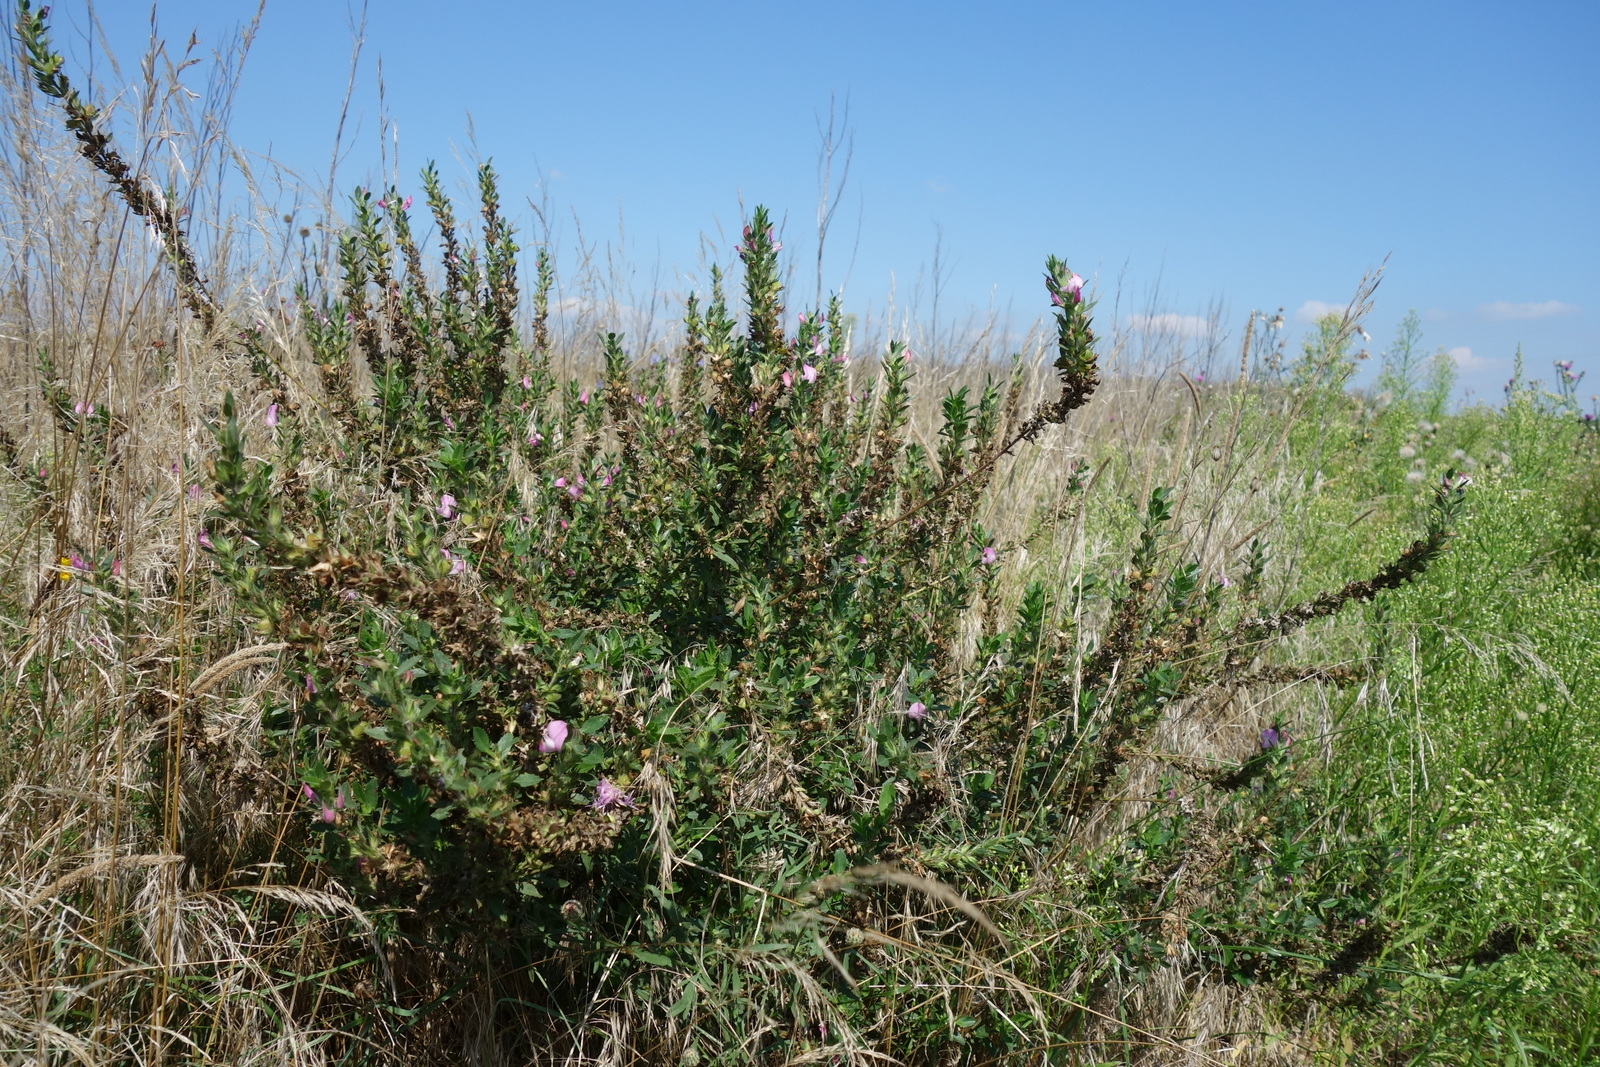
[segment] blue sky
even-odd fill
[[[1600,392],[1600,42],[1600,3],[1558,3],[936,3],[674,4],[371,0],[340,186],[380,181],[378,63],[398,138],[403,187],[430,157],[459,179],[457,160],[491,157],[503,174],[508,205],[547,198],[568,249],[580,220],[586,239],[618,243],[643,282],[698,277],[700,236],[722,234],[716,253],[728,259],[743,208],[765,202],[782,218],[802,292],[813,291],[818,129],[832,96],[848,100],[854,159],[823,265],[826,288],[847,284],[847,304],[882,306],[891,289],[926,318],[935,245],[941,247],[941,320],[995,305],[1024,327],[1044,308],[1039,272],[1046,253],[1059,253],[1109,295],[1120,284],[1124,309],[1199,316],[1220,305],[1234,346],[1248,310],[1285,308],[1293,325],[1320,302],[1343,305],[1365,269],[1391,257],[1370,327],[1378,350],[1410,307],[1422,314],[1425,344],[1456,351],[1464,389],[1495,400],[1520,341],[1536,374],[1563,358],[1592,373],[1580,392]],[[323,185],[348,72],[355,11],[342,0],[268,0],[231,123],[235,142],[304,172]],[[159,27],[170,40],[222,41],[255,11],[254,0],[159,0]],[[147,3],[102,0],[96,10],[113,50],[131,60],[149,37]],[[56,5],[57,36],[82,60],[85,18],[78,0]]]

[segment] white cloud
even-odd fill
[[[1470,347],[1460,346],[1448,350],[1447,354],[1458,367],[1463,370],[1476,370],[1494,367],[1504,361],[1485,357],[1476,356]]]
[[[1477,309],[1481,317],[1494,321],[1534,320],[1575,313],[1581,310],[1579,307],[1556,300],[1550,300],[1542,302],[1515,303],[1499,301],[1483,304]]]
[[[1296,312],[1296,319],[1302,323],[1314,324],[1324,317],[1330,314],[1342,314],[1347,306],[1343,304],[1333,304],[1317,300],[1307,300]]]
[[[1214,331],[1215,325],[1212,321],[1203,317],[1164,313],[1148,315],[1129,315],[1126,320],[1126,325],[1129,330],[1148,334],[1170,334],[1182,337],[1205,337]]]

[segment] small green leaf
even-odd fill
[[[692,980],[687,983],[683,993],[668,1009],[667,1013],[669,1017],[678,1017],[693,1009],[697,999],[698,985]]]
[[[673,962],[670,957],[641,948],[632,948],[632,954],[641,961],[659,966],[672,966]]]

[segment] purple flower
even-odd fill
[[[911,703],[905,712],[911,719],[920,721],[927,717],[927,709],[925,704],[920,701]]]
[[[453,495],[447,493],[441,495],[437,511],[440,516],[446,519],[450,519],[454,516],[457,502]]]
[[[1219,572],[1215,578],[1216,584],[1224,588],[1230,587],[1232,583],[1229,577],[1225,573]]]
[[[565,721],[558,719],[552,719],[544,728],[538,748],[540,753],[549,754],[561,751],[565,744],[569,733],[569,727]]]
[[[447,413],[443,415],[443,421],[447,428],[453,431],[457,429],[456,424],[451,416]]]
[[[196,502],[202,500],[204,495],[202,487],[197,483],[188,486],[187,494],[189,499]]]
[[[464,573],[466,566],[465,558],[459,555],[453,553],[447,549],[440,549],[444,558],[451,561],[449,575],[458,575]]]
[[[69,555],[69,564],[75,571],[82,572],[86,572],[88,567],[83,557],[74,551]]]
[[[817,381],[818,377],[818,371],[816,367],[810,364],[803,364],[802,369],[801,376],[803,380],[809,383],[813,383]]]
[[[632,807],[634,802],[631,794],[626,793],[607,778],[602,777],[597,784],[595,796],[591,806],[598,811],[605,812],[618,807]]]
[[[1261,731],[1260,738],[1261,747],[1263,751],[1270,751],[1280,746],[1284,741],[1278,730],[1271,726]]]
[[[197,534],[197,542],[203,549],[210,550],[214,549],[213,543],[206,530],[202,527]]]
[[[278,405],[274,403],[269,406],[266,412],[263,421],[266,428],[275,428],[278,424]]]
[[[992,546],[987,546],[982,551],[982,563],[989,565],[995,564],[998,560],[998,551]]]
[[[308,673],[304,675],[304,682],[306,690],[308,696],[313,696],[318,692],[318,688],[312,676]]]

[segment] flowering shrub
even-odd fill
[[[635,364],[621,335],[604,336],[604,378],[591,387],[553,377],[545,336],[551,271],[541,256],[530,340],[516,331],[516,247],[484,168],[482,243],[467,246],[432,170],[422,176],[444,256],[443,285],[428,281],[401,196],[356,194],[353,227],[341,240],[342,288],[304,295],[303,327],[320,366],[344,474],[319,486],[296,473],[315,430],[275,378],[263,381],[278,411],[272,461],[249,461],[235,399],[223,404],[209,553],[259,634],[288,644],[306,684],[269,714],[287,781],[305,782],[309,854],[367,901],[404,905],[419,915],[407,933],[509,929],[517,952],[537,956],[557,945],[635,945],[634,959],[658,965],[709,929],[734,930],[763,892],[892,861],[926,871],[950,844],[985,839],[997,821],[1032,829],[990,849],[993,863],[1091,814],[1167,706],[1198,693],[1270,679],[1340,676],[1335,669],[1259,667],[1261,649],[1303,624],[1413,579],[1447,544],[1466,482],[1451,476],[1437,489],[1427,535],[1374,577],[1278,612],[1258,609],[1259,550],[1239,582],[1206,580],[1172,533],[1173,492],[1154,490],[1130,566],[1108,579],[1101,630],[1086,660],[1045,583],[1028,586],[1013,624],[992,618],[967,652],[959,627],[990,593],[1003,557],[974,514],[999,461],[1084,405],[1099,382],[1083,279],[1051,257],[1044,277],[1056,318],[1058,395],[1023,413],[1020,378],[945,396],[937,449],[905,439],[913,367],[904,346],[891,343],[876,376],[853,396],[839,302],[807,312],[787,335],[775,237],[764,208],[755,210],[742,238],[742,330],[716,273],[709,294],[688,298],[680,354],[668,363]],[[1254,762],[1212,784],[1230,790],[1260,777]],[[1262,770],[1285,746],[1272,729],[1262,735]],[[355,360],[372,368],[372,396],[357,393]],[[593,995],[588,982],[570,978],[567,996]]]
[[[1066,587],[1025,563],[977,518],[1000,465],[1087,406],[1101,382],[1085,280],[1052,256],[1044,277],[1055,328],[1053,389],[1028,405],[1021,373],[944,395],[929,445],[908,434],[915,370],[904,344],[855,366],[838,299],[788,321],[771,219],[756,208],[737,248],[741,271],[686,300],[681,345],[661,363],[633,359],[624,336],[605,334],[600,380],[557,376],[548,333],[553,266],[540,251],[524,302],[516,235],[501,213],[494,171],[479,171],[479,237],[469,238],[433,169],[421,176],[440,261],[429,270],[408,195],[359,191],[337,249],[338,278],[301,292],[294,324],[321,381],[309,389],[286,373],[261,324],[225,332],[254,374],[248,395],[221,403],[210,482],[212,504],[195,541],[227,596],[218,627],[282,656],[280,684],[263,715],[266,773],[235,785],[254,809],[292,808],[291,828],[242,840],[229,870],[274,870],[298,860],[317,889],[349,894],[376,922],[371,961],[389,988],[353,994],[341,1024],[362,1051],[394,1021],[455,1010],[472,981],[499,1013],[512,1003],[567,1022],[565,1034],[506,1037],[524,1056],[592,1046],[595,1005],[626,1001],[654,1061],[798,1059],[831,1042],[925,1060],[953,1044],[980,1063],[1087,1031],[1096,997],[1192,948],[1236,982],[1269,973],[1220,937],[1246,931],[1277,958],[1339,951],[1322,971],[1349,974],[1368,951],[1370,899],[1307,896],[1342,877],[1302,834],[1321,817],[1294,784],[1300,741],[1276,720],[1235,766],[1171,765],[1158,811],[1090,850],[1081,828],[1108,823],[1164,719],[1257,686],[1356,681],[1356,666],[1284,663],[1273,648],[1303,626],[1406,585],[1442,555],[1461,515],[1468,480],[1419,468],[1426,532],[1376,573],[1297,603],[1263,596],[1264,541],[1234,544],[1221,570],[1183,535],[1183,489],[1141,490],[1129,555],[1091,562]],[[44,43],[42,20],[22,3],[20,28],[41,91],[64,102],[71,134],[169,250],[182,300],[206,330],[225,328],[174,215],[128,170]],[[1287,396],[1343,405],[1351,319],[1328,320],[1284,383]],[[46,363],[41,376],[53,418],[102,456],[112,423],[103,403],[69,394]],[[207,731],[195,728],[166,747],[211,774]],[[1279,805],[1284,828],[1270,845],[1246,817],[1258,797]],[[117,566],[70,553],[55,570],[62,585]],[[1014,565],[1021,596],[1004,610],[1000,576]],[[1073,464],[1067,492],[1085,494],[1089,467]],[[1177,796],[1179,774],[1207,800]]]

